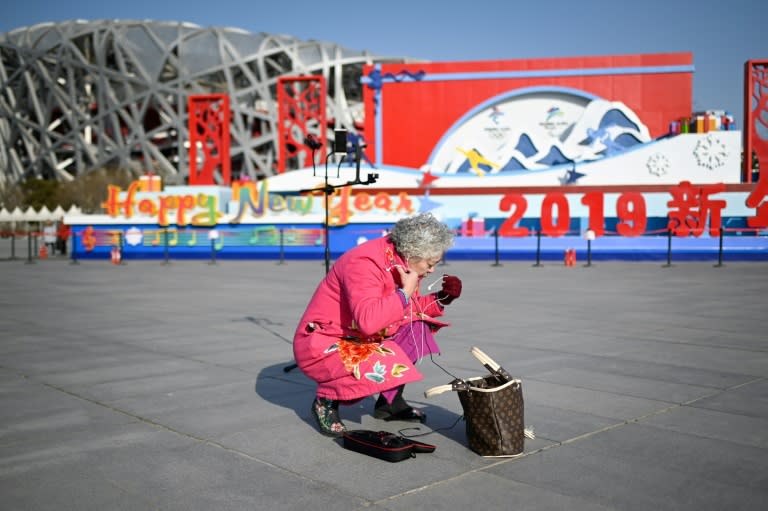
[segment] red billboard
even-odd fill
[[[458,120],[477,107],[505,94],[544,91],[565,91],[610,101],[620,101],[639,116],[653,138],[666,134],[671,121],[690,116],[692,109],[692,75],[694,70],[692,53],[678,53],[463,62],[446,62],[372,65],[364,68],[365,133],[368,155],[376,154],[375,164],[418,168],[425,163],[440,140]]]

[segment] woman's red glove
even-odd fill
[[[462,282],[457,276],[443,275],[443,285],[441,290],[436,295],[439,302],[444,305],[447,305],[460,296],[462,289]]]

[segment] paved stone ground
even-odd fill
[[[434,360],[457,377],[477,376],[485,372],[467,350],[476,344],[524,381],[527,425],[534,427],[538,438],[526,442],[526,455],[513,459],[484,459],[467,448],[463,423],[422,438],[437,445],[436,452],[393,464],[344,450],[337,441],[319,435],[308,411],[315,387],[299,371],[283,372],[291,360],[290,340],[294,326],[324,270],[322,262],[224,261],[212,266],[203,261],[172,262],[146,261],[117,266],[101,261],[70,262],[62,258],[27,264],[24,260],[0,262],[0,507],[4,510],[294,510],[531,509],[552,510],[760,510],[768,508],[768,334],[765,329],[768,265],[761,263],[728,264],[717,269],[710,263],[681,263],[667,269],[656,263],[600,263],[590,268],[510,262],[496,268],[487,262],[450,262],[437,270],[462,276],[465,294],[447,312],[453,325],[438,335],[444,353]],[[432,428],[449,428],[462,411],[454,392],[425,400],[423,390],[453,379],[428,360],[420,367],[426,379],[408,387],[405,397],[427,413]],[[371,398],[341,411],[348,427],[396,431],[410,425],[373,420]]]

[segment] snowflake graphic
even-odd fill
[[[698,165],[712,170],[718,167],[723,166],[728,155],[727,147],[717,138],[713,134],[708,134],[705,138],[699,141],[694,149],[693,154],[696,159]]]
[[[668,172],[670,167],[670,163],[667,157],[660,153],[656,153],[648,158],[648,161],[646,162],[646,166],[649,172],[650,173],[660,177],[664,175]]]

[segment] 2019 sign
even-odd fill
[[[645,231],[647,221],[645,200],[640,192],[627,192],[620,195],[616,203],[617,215],[620,221],[617,225],[617,232],[622,236],[641,236]],[[540,215],[541,230],[544,235],[552,237],[558,237],[567,234],[570,224],[570,208],[566,195],[561,192],[550,192],[543,198]],[[517,225],[524,215],[527,208],[527,200],[522,194],[505,194],[501,199],[499,207],[502,212],[513,212],[499,227],[499,236],[522,237],[530,235],[529,228]],[[589,212],[589,228],[598,236],[604,235],[604,192],[588,192],[581,197],[581,203],[587,207]]]
[[[712,196],[725,190],[725,185],[721,183],[709,185],[694,186],[687,180],[670,189],[671,199],[668,203],[668,228],[677,236],[700,236],[708,225],[709,235],[717,235],[722,226],[722,211],[726,206],[726,200],[713,200]],[[641,192],[625,192],[619,195],[616,204],[617,219],[616,230],[620,236],[631,237],[642,236],[645,232],[647,224],[646,202]],[[568,233],[571,220],[569,202],[564,192],[548,192],[542,201],[540,215],[541,231],[545,236],[558,237]],[[529,228],[518,225],[527,210],[528,202],[524,195],[517,193],[508,193],[503,196],[499,204],[500,211],[512,213],[499,227],[499,235],[507,237],[524,237],[530,234]],[[599,237],[605,234],[605,192],[586,192],[579,201],[588,209],[589,228]],[[755,228],[768,227],[768,202],[761,202],[768,192],[768,186],[757,186],[746,200],[747,206],[757,208],[757,215],[748,219],[748,225]]]

